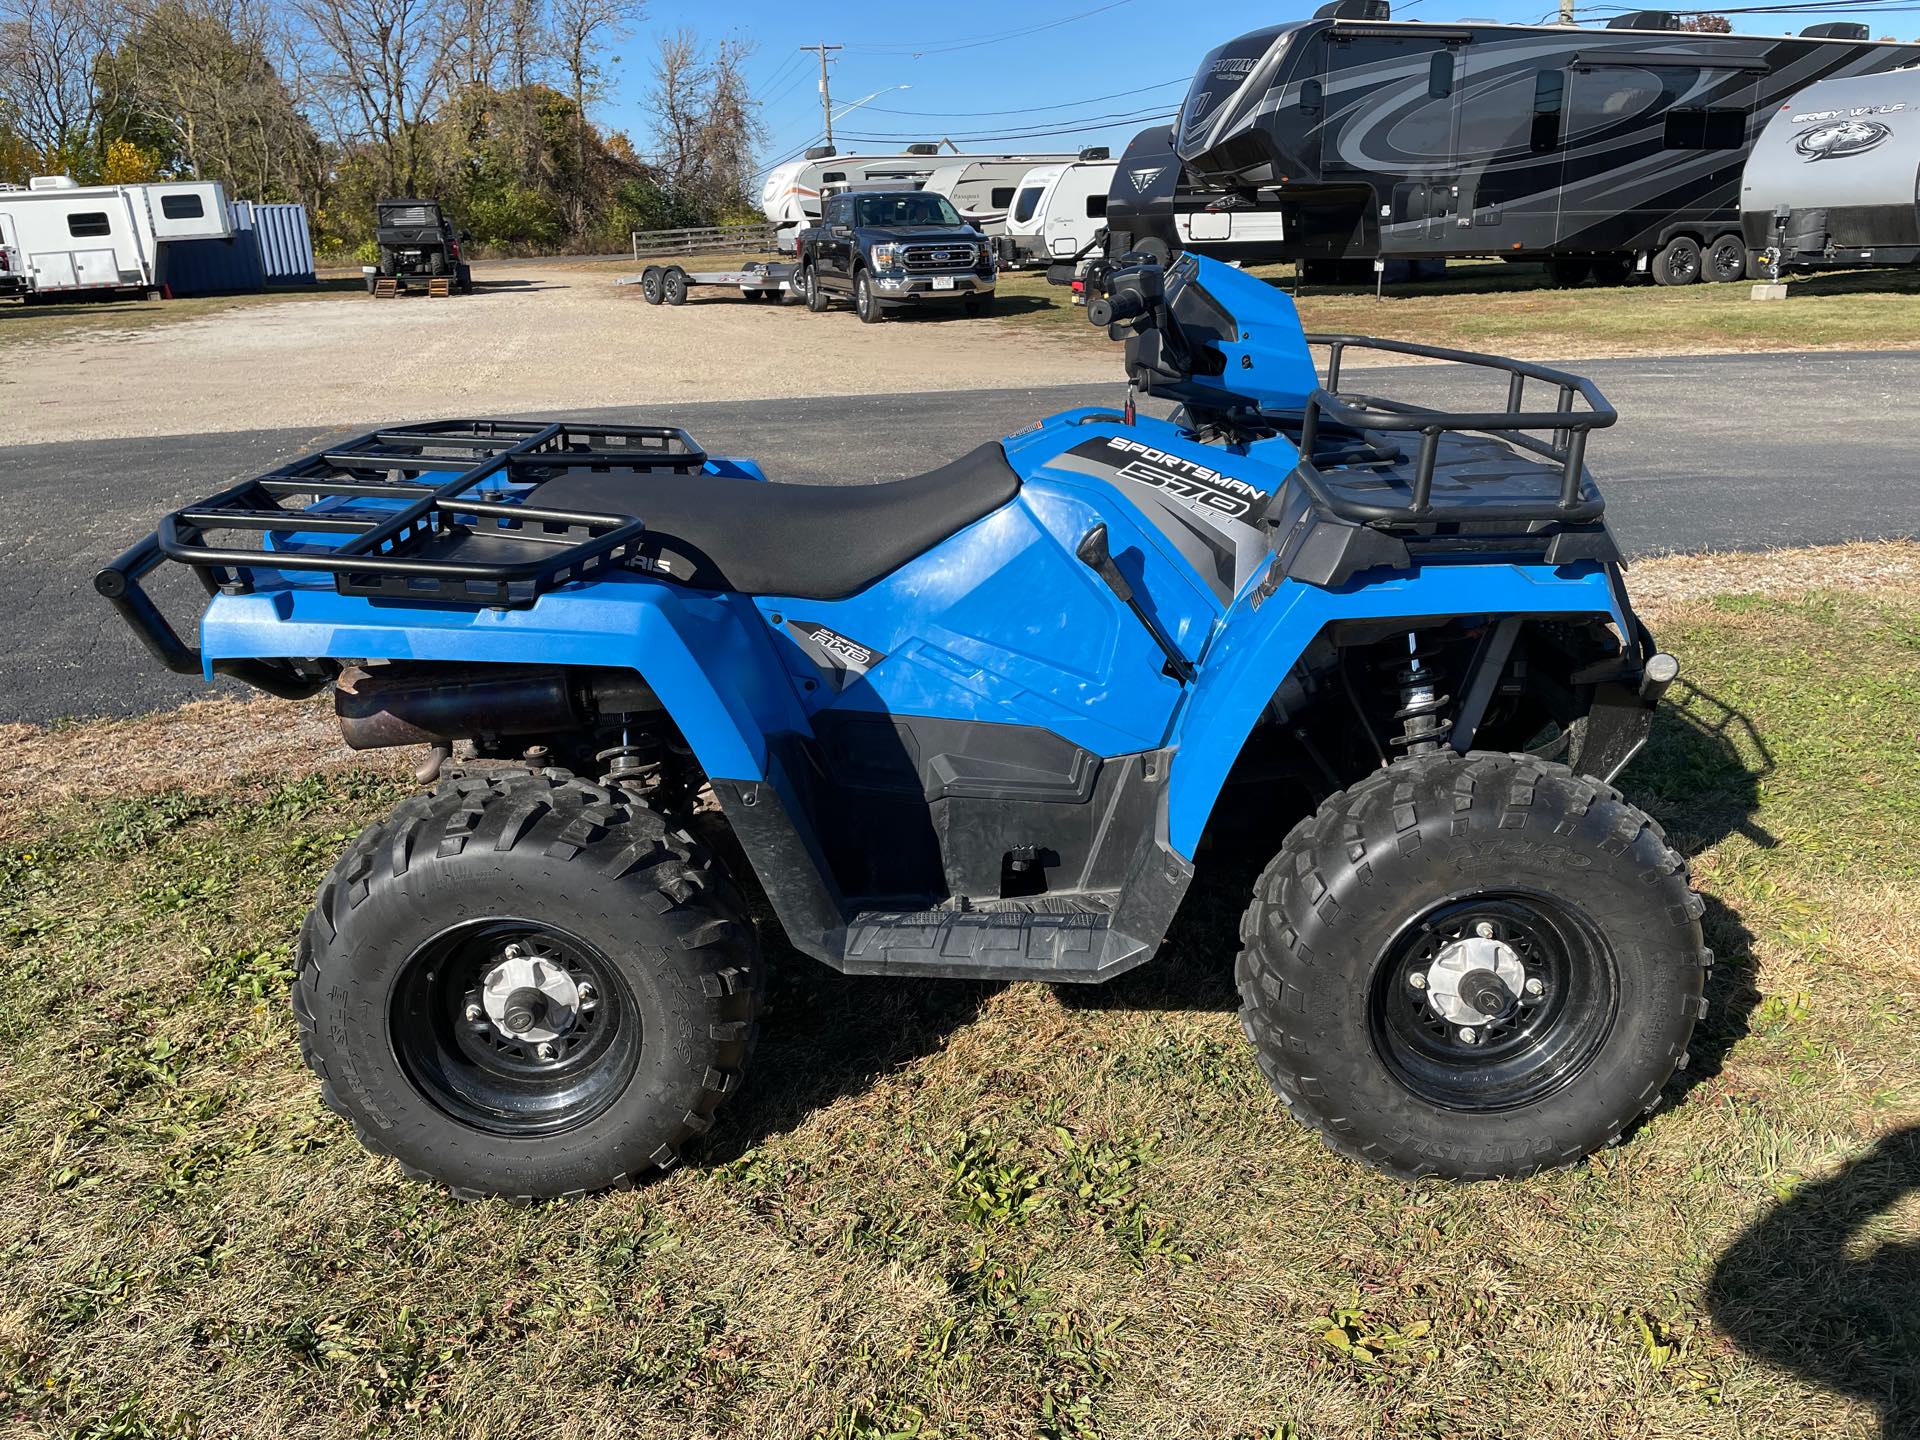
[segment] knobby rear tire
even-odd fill
[[[1667,844],[1658,825],[1606,785],[1525,755],[1444,752],[1400,761],[1336,795],[1294,829],[1259,880],[1242,923],[1237,979],[1244,1005],[1240,1017],[1264,1073],[1292,1115],[1337,1152],[1396,1176],[1471,1179],[1524,1175],[1572,1163],[1609,1142],[1656,1104],[1704,1010],[1703,902],[1690,888],[1685,860]],[[1434,1103],[1390,1066],[1377,1016],[1395,997],[1387,960],[1418,920],[1464,898],[1498,894],[1547,896],[1584,916],[1609,953],[1613,1010],[1586,1060],[1551,1091],[1508,1108],[1482,1109]]]
[[[460,1199],[499,1195],[523,1201],[584,1194],[635,1181],[675,1165],[682,1146],[710,1128],[719,1106],[739,1088],[753,1047],[764,976],[752,925],[734,885],[698,843],[626,795],[556,772],[457,779],[405,802],[361,834],[329,874],[300,933],[292,998],[303,1058],[321,1080],[324,1103],[349,1121],[366,1149],[395,1159],[408,1177],[445,1183]],[[496,916],[551,925],[578,937],[609,964],[638,1022],[639,1056],[626,1087],[599,1111],[554,1133],[522,1134],[477,1128],[430,1098],[401,1061],[395,998],[411,965],[444,935]]]

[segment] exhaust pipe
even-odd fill
[[[618,671],[527,670],[501,666],[410,663],[343,670],[335,686],[335,708],[344,740],[351,749],[362,750],[411,745],[443,745],[484,735],[531,735],[579,729],[602,716],[650,712],[661,708],[658,698],[637,675]]]

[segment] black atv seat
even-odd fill
[[[570,471],[538,484],[525,498],[528,506],[640,516],[648,528],[640,552],[674,579],[697,588],[831,600],[858,592],[1013,498],[1020,486],[999,442],[991,442],[940,468],[907,479],[876,484],[798,485],[703,474]]]

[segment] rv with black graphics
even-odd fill
[[[1641,11],[1615,18],[1606,28],[1394,21],[1385,0],[1337,0],[1310,19],[1276,25],[1233,39],[1204,58],[1177,118],[1174,150],[1192,185],[1217,192],[1230,214],[1274,213],[1286,229],[1286,259],[1494,255],[1548,259],[1562,282],[1617,281],[1638,270],[1665,284],[1740,279],[1748,260],[1740,228],[1740,175],[1751,145],[1780,104],[1817,81],[1890,70],[1920,61],[1920,46],[1868,42],[1865,26],[1827,23],[1788,37],[1682,32],[1669,12]]]

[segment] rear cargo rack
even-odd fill
[[[595,578],[634,559],[644,536],[644,478],[653,472],[693,473],[709,458],[682,428],[659,426],[476,420],[450,420],[378,430],[308,455],[163,517],[155,531],[96,575],[95,584],[168,668],[197,674],[201,657],[181,641],[141,588],[140,581],[166,559],[193,568],[208,593],[249,593],[257,570],[326,572],[340,594],[503,608],[522,608],[559,585]],[[629,473],[636,479],[633,514],[548,509],[519,503],[516,497],[563,472],[581,469]],[[257,534],[263,546],[243,549],[208,542],[232,534]],[[250,674],[249,682],[279,694],[312,688],[303,677],[274,686]]]
[[[1301,414],[1297,479],[1322,508],[1344,521],[1370,526],[1431,525],[1458,522],[1591,522],[1601,515],[1604,503],[1585,475],[1584,456],[1589,432],[1615,424],[1618,415],[1590,379],[1543,366],[1503,357],[1406,342],[1342,334],[1308,334],[1308,344],[1329,348],[1325,384],[1311,393]],[[1505,408],[1486,411],[1445,411],[1377,396],[1339,390],[1345,354],[1355,349],[1462,364],[1507,375]],[[1448,479],[1460,481],[1441,502],[1434,499],[1435,473],[1443,458],[1443,442],[1464,433],[1485,434],[1547,462],[1524,466],[1529,475],[1506,473],[1487,478],[1522,482],[1518,485],[1475,484],[1470,453],[1448,458]],[[1419,435],[1410,473],[1403,462],[1348,470],[1331,479],[1314,461],[1325,458],[1323,428],[1353,435]],[[1553,387],[1557,395],[1552,409],[1526,409],[1528,381]],[[1554,477],[1552,489],[1528,487],[1526,481]],[[1456,440],[1455,451],[1471,449]]]

